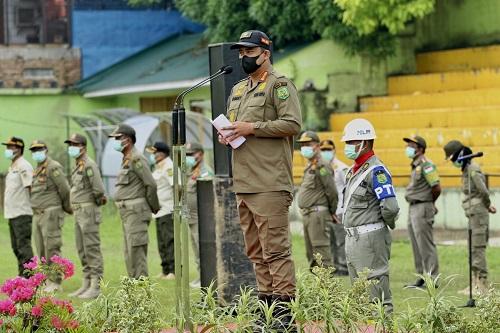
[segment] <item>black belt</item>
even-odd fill
[[[410,201],[409,204],[412,205],[426,203],[434,202],[432,201],[427,201],[413,200],[414,201]]]

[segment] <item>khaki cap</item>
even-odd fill
[[[320,140],[319,137],[315,132],[311,131],[307,131],[303,132],[297,142],[300,143],[313,142],[311,141],[318,142],[319,144]]]
[[[73,133],[70,138],[64,141],[64,143],[69,144],[69,143],[78,144],[82,144],[86,146],[87,145],[87,141],[86,137],[80,134],[76,133]]]
[[[196,152],[201,151],[203,152],[204,150],[202,145],[198,143],[194,142],[190,143],[187,143],[186,146],[186,154],[192,154]]]
[[[47,145],[41,140],[34,140],[31,145],[29,149],[31,150],[39,148],[43,148],[47,149]]]
[[[464,148],[464,146],[460,141],[456,140],[450,140],[443,148],[443,149],[445,153],[445,159],[447,160],[451,158],[454,154]]]
[[[115,130],[110,134],[109,133],[108,137],[118,137],[124,135],[130,137],[135,137],[136,133],[134,129],[130,126],[125,124],[119,124]]]
[[[24,146],[24,141],[20,138],[16,137],[12,136],[14,137],[10,137],[7,141],[2,143],[2,145],[12,145],[17,146],[23,148]]]
[[[322,140],[320,143],[320,149],[323,150],[331,149],[331,150],[335,149],[335,147],[332,140]]]
[[[407,142],[412,142],[425,149],[427,148],[426,142],[424,138],[420,136],[416,135],[414,135],[410,137],[403,138],[403,141]]]

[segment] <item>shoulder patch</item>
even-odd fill
[[[53,176],[56,177],[60,176],[61,173],[60,172],[58,169],[55,169],[52,173]]]
[[[143,168],[143,164],[141,160],[139,159],[138,159],[134,161],[133,164],[134,168],[139,170]]]
[[[87,167],[86,170],[86,175],[89,177],[93,177],[94,173],[92,168],[91,167]]]
[[[290,94],[287,87],[285,86],[281,86],[276,90],[277,94],[277,97],[282,100],[286,100],[290,95]]]
[[[382,200],[391,197],[395,197],[395,193],[394,188],[392,184],[392,179],[390,174],[386,170],[383,166],[378,166],[372,171],[373,179],[372,178],[374,194],[375,193],[378,200]]]
[[[172,175],[173,177],[173,169],[171,168],[167,170],[167,175],[171,177]]]
[[[326,176],[331,175],[331,172],[326,167],[322,166],[323,167],[320,167],[319,171],[321,176],[324,176],[322,177]]]

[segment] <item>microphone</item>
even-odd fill
[[[172,144],[174,145],[179,144],[183,145],[186,141],[185,109],[183,105],[183,100],[186,95],[190,92],[198,88],[220,76],[223,75],[232,73],[233,69],[232,66],[224,65],[218,71],[191,87],[181,92],[177,97],[174,104],[174,108],[172,114]]]
[[[215,73],[191,87],[181,92],[177,97],[174,105],[179,107],[182,106],[184,97],[190,92],[220,76],[223,75],[232,73],[233,69],[232,66],[226,65],[224,65]]]
[[[466,159],[471,159],[481,157],[484,155],[483,152],[479,152],[475,153],[463,156],[462,157],[458,157],[456,161],[459,162]]]

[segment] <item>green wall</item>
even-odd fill
[[[66,159],[65,150],[65,146],[63,142],[67,132],[66,119],[63,114],[83,115],[90,114],[94,110],[113,107],[112,100],[88,100],[75,94],[19,95],[0,95],[0,114],[1,132],[0,134],[2,142],[9,137],[14,135],[23,138],[27,146],[35,139],[42,139],[48,144],[50,153],[55,158],[62,162]],[[0,173],[4,173],[8,167],[10,162],[3,158],[3,149],[2,147],[0,159]],[[78,131],[82,132],[78,125],[72,121],[70,123],[70,132]],[[31,161],[29,152],[25,152],[26,157]]]

